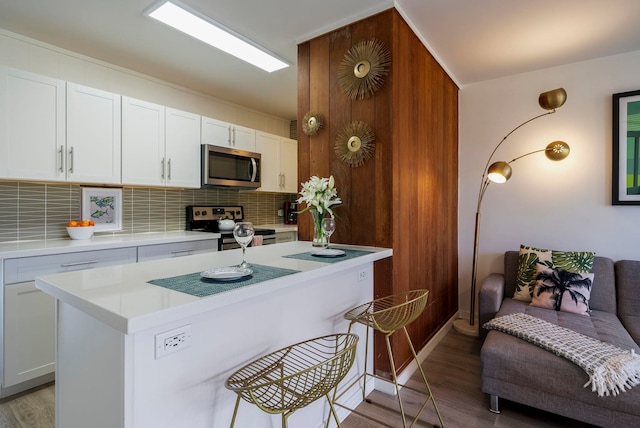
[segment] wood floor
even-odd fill
[[[501,401],[502,413],[498,415],[488,411],[488,398],[480,390],[480,364],[479,360],[480,344],[476,339],[462,335],[451,330],[429,356],[423,366],[446,426],[450,428],[487,428],[491,427],[508,428],[552,427],[587,428],[587,425],[506,401]],[[50,384],[17,396],[0,401],[0,428],[54,428],[54,385]],[[396,413],[382,409],[378,403],[391,407],[396,405],[395,397],[375,392],[369,396],[375,404],[362,404],[358,409],[392,427],[402,427],[401,420]],[[343,428],[372,428],[380,425],[353,414],[342,423]],[[403,395],[407,413],[414,414],[421,402],[422,395],[410,392]],[[430,404],[423,413],[422,419],[434,424],[437,420]],[[415,374],[409,385],[419,388]],[[429,423],[415,425],[430,428]]]

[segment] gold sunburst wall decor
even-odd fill
[[[374,39],[361,42],[355,45],[347,52],[338,68],[338,82],[349,98],[354,99],[363,99],[369,97],[383,85],[384,81],[384,76],[388,75],[389,69],[391,62],[391,53],[385,44],[380,41]]]
[[[322,114],[317,112],[311,112],[311,111],[304,115],[302,126],[303,132],[307,135],[311,136],[317,134],[324,124],[324,118]]]
[[[372,128],[362,121],[354,121],[346,126],[338,133],[334,147],[337,157],[343,162],[353,167],[359,167],[372,156],[374,149],[375,134]]]

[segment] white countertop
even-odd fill
[[[121,332],[130,334],[269,293],[313,279],[392,256],[392,249],[351,246],[335,246],[346,248],[368,250],[372,253],[334,263],[323,263],[321,258],[316,262],[282,257],[286,255],[308,252],[313,248],[306,240],[265,246],[247,248],[247,261],[251,263],[296,270],[301,272],[201,298],[150,284],[146,281],[204,271],[216,267],[236,265],[243,259],[240,249],[181,257],[170,261],[158,260],[36,277],[36,286],[56,298],[75,307]]]
[[[273,229],[277,232],[275,233],[284,232],[297,232],[298,229],[297,224],[285,224],[279,223],[281,224],[267,224],[255,225],[256,228],[269,229]]]
[[[88,240],[78,240],[66,239],[54,240],[20,241],[8,243],[0,243],[0,259],[35,256],[76,252],[147,245],[214,239],[220,238],[220,234],[185,231],[177,231],[175,232],[141,233],[133,234],[95,236]]]

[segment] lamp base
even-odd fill
[[[459,333],[469,336],[477,337],[479,335],[478,328],[477,324],[472,326],[467,319],[459,318],[454,321],[453,324],[454,329]]]

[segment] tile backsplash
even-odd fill
[[[283,208],[284,202],[296,200],[296,194],[282,194],[222,189],[175,189],[132,187],[123,187],[123,230],[114,232],[104,232],[100,234],[123,234],[185,230],[185,206],[197,204],[224,205],[243,205],[246,219],[256,224],[278,224],[283,222],[284,218],[277,215],[279,209]],[[81,204],[81,186],[74,184],[47,184],[20,182],[0,182],[0,242],[35,240],[60,239],[68,237],[65,227],[68,220],[80,218]]]

